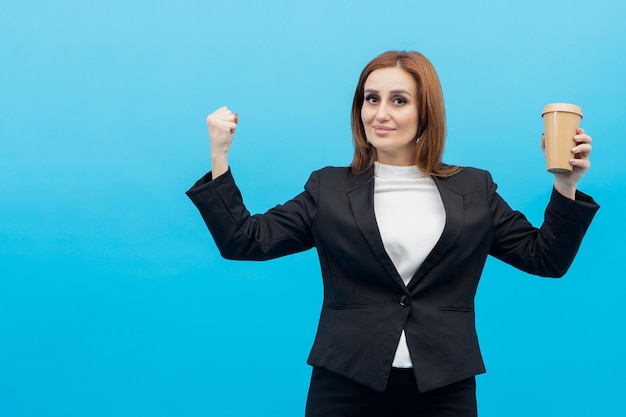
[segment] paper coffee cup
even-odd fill
[[[547,171],[553,173],[566,173],[572,171],[572,167],[568,162],[575,156],[571,151],[576,144],[574,138],[580,125],[582,114],[581,108],[577,105],[564,103],[553,103],[545,106],[542,115],[544,121],[546,153]]]

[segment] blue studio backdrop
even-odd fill
[[[389,49],[419,50],[437,67],[445,94],[448,120],[447,162],[489,169],[507,202],[539,226],[552,186],[539,145],[542,128],[541,110],[547,102],[573,102],[583,107],[583,126],[593,138],[592,168],[579,185],[602,206],[569,273],[561,280],[533,278],[493,259],[488,262],[477,296],[477,324],[488,373],[477,378],[480,416],[490,417],[618,415],[626,376],[624,317],[624,230],[626,114],[626,3],[620,0],[432,1],[258,1],[0,0],[0,416],[255,416],[290,417],[302,415],[311,370],[305,363],[315,332],[321,303],[320,271],[314,251],[264,263],[223,261],[202,221],[184,192],[211,167],[204,117],[224,104],[241,115],[230,163],[250,210],[259,213],[298,194],[311,171],[328,165],[348,165],[352,155],[349,119],[352,96],[361,69],[371,58]]]

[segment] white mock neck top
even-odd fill
[[[419,267],[438,241],[444,229],[446,216],[442,200],[434,180],[420,171],[417,166],[398,166],[376,163],[374,173],[374,210],[380,234],[386,251],[403,281],[407,285]],[[393,367],[407,368],[412,366],[405,335],[403,330],[393,363]]]

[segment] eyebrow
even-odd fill
[[[406,94],[410,96],[412,96],[410,92],[404,89],[396,89],[389,92],[392,94]],[[370,88],[363,91],[366,93],[379,93],[379,91],[375,89]]]

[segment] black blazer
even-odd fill
[[[474,298],[481,273],[488,254],[532,274],[559,278],[566,272],[595,213],[599,207],[590,197],[578,192],[575,202],[553,191],[541,229],[534,228],[521,213],[512,210],[496,192],[496,187],[488,172],[467,167],[449,178],[434,177],[446,211],[445,228],[438,242],[406,287],[384,248],[374,214],[374,185],[372,168],[357,177],[347,168],[329,168],[313,172],[305,186],[305,191],[283,205],[277,206],[264,214],[251,216],[245,207],[230,171],[212,181],[210,173],[196,183],[187,193],[202,215],[222,256],[229,259],[266,260],[316,247],[319,256],[324,287],[324,298],[317,334],[308,360],[309,364],[325,368],[379,391],[385,389],[399,338],[404,328],[419,390],[428,391],[485,372],[475,329]]]

